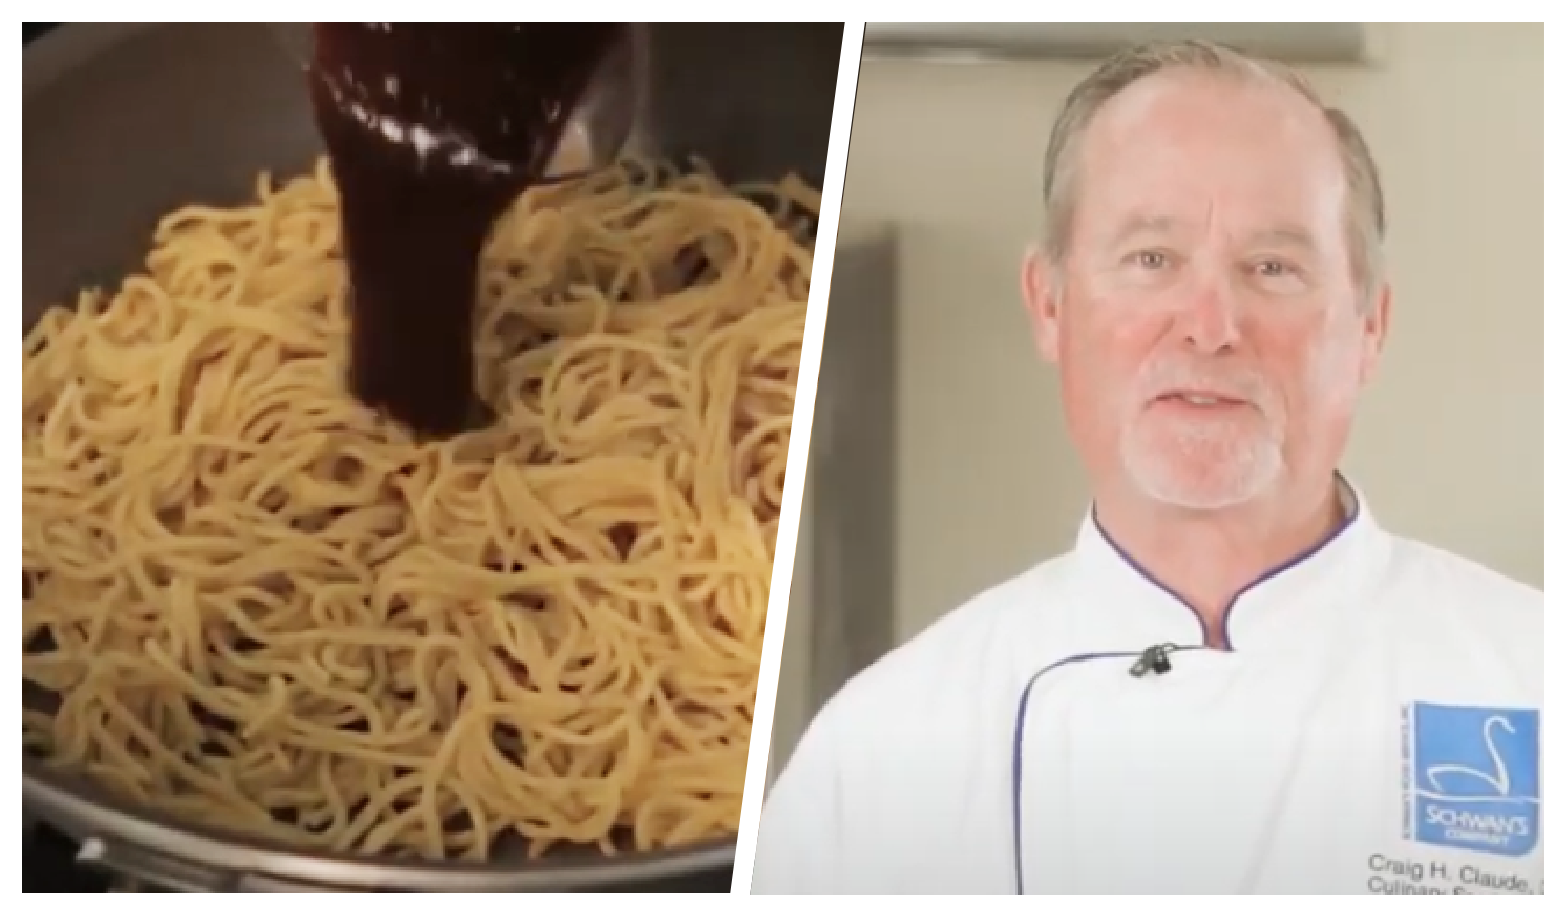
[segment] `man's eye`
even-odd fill
[[[1149,270],[1160,270],[1167,266],[1168,260],[1164,252],[1154,251],[1138,251],[1132,257],[1132,261],[1135,266]]]
[[[1284,262],[1276,259],[1264,259],[1256,264],[1256,272],[1263,277],[1285,277],[1293,272],[1290,266]]]

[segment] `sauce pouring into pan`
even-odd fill
[[[552,23],[451,24],[317,23],[314,27],[307,77],[315,118],[328,151],[340,197],[344,255],[349,275],[351,328],[349,387],[360,400],[408,426],[420,438],[444,438],[487,422],[487,413],[475,394],[472,336],[479,256],[491,227],[521,192],[533,184],[608,163],[629,139],[644,65],[628,24]]]

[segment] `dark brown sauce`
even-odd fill
[[[424,437],[444,438],[473,426],[483,415],[475,395],[472,337],[479,254],[494,223],[522,190],[541,179],[569,118],[605,57],[624,34],[624,24],[449,24],[317,23],[309,80],[312,103],[339,190],[344,251],[350,286],[351,337],[349,387],[361,401],[390,415]]]

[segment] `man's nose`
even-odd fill
[[[1229,279],[1206,271],[1193,278],[1191,294],[1181,305],[1178,316],[1178,330],[1190,346],[1203,354],[1215,354],[1235,346],[1239,339],[1238,310],[1238,298]]]

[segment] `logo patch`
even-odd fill
[[[1452,706],[1418,702],[1407,709],[1407,838],[1423,844],[1520,858],[1537,846],[1540,823],[1540,759],[1539,712],[1533,709]]]

